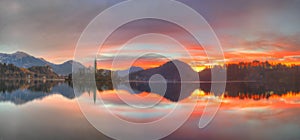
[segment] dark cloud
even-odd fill
[[[42,56],[57,62],[72,58],[74,49],[81,33],[90,21],[103,10],[120,1],[114,0],[0,0],[0,52],[13,52],[19,50],[25,51],[37,56]],[[299,48],[300,18],[300,0],[291,0],[287,1],[281,0],[228,0],[224,1],[216,0],[179,0],[190,6],[202,15],[214,29],[221,41],[225,52],[230,52],[243,50],[245,51],[249,50],[266,51],[272,52],[277,51],[285,52],[287,55],[289,51],[298,52]],[[149,32],[153,32],[166,33],[183,42],[192,50],[198,50],[198,45],[193,38],[177,27],[161,21],[155,20],[145,21],[137,21],[131,24],[126,25],[106,43],[110,45],[117,45],[122,43],[137,34]],[[202,27],[193,27],[200,31]],[[193,22],[193,18],[186,21]],[[293,52],[289,54],[295,55]]]
[[[122,26],[113,32],[113,33],[106,41],[104,46],[108,46],[111,47],[124,44],[125,43],[129,40],[135,37],[143,34],[152,33],[163,34],[168,36],[176,40],[181,43],[185,46],[190,49],[201,50],[201,46],[197,41],[191,34],[181,27],[173,23],[168,22],[163,20],[153,19],[142,19],[144,20],[139,20],[133,21]],[[145,41],[145,45],[147,43],[153,43],[154,41],[153,40],[149,40],[149,42]],[[155,41],[158,42],[160,41]]]
[[[50,0],[52,1],[44,0],[2,0],[0,3],[0,41],[1,51],[16,51],[13,49],[20,49],[36,55],[47,55],[47,53],[53,54],[68,50],[74,50],[77,41],[82,31],[93,18],[106,8],[116,2],[115,1],[81,0]],[[10,48],[3,48],[6,46],[13,46],[12,50]]]

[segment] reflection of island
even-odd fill
[[[4,102],[9,101],[14,103],[15,104],[24,104],[31,101],[38,99],[42,99],[47,96],[55,94],[59,94],[69,99],[71,99],[75,98],[74,92],[72,87],[69,84],[60,82],[50,81],[45,82],[39,81],[29,81],[31,82],[23,81],[0,81],[0,102]]]

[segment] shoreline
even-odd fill
[[[24,81],[28,80],[37,81],[68,81],[65,79],[50,79],[36,78],[26,79],[28,78],[0,78],[1,81]]]

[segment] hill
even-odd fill
[[[174,61],[170,61],[158,67],[149,69],[143,70],[130,74],[130,80],[135,81],[148,81],[151,77],[152,76],[156,74],[160,75],[168,82],[190,81],[198,81],[198,73],[193,70],[189,65],[181,61],[177,60],[172,60]]]
[[[10,54],[0,53],[0,63],[12,64],[18,67],[23,68],[29,68],[35,66],[50,66],[53,70],[53,71],[59,75],[67,75],[71,73],[72,73],[72,64],[74,64],[84,68],[84,66],[78,62],[76,62],[72,60],[67,61],[61,64],[55,64],[45,60],[46,59],[41,58],[37,58],[28,54],[27,53],[18,51],[19,52],[17,52]]]
[[[1,64],[0,62],[0,73],[1,71],[0,79],[57,79],[60,77],[54,72],[53,72],[52,68],[48,66],[34,66],[27,69],[25,68],[20,68],[12,64]]]

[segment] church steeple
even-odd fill
[[[97,59],[95,57],[94,64],[94,68],[96,74],[97,72]]]
[[[93,95],[94,103],[96,103],[97,95],[96,87],[93,91]],[[97,60],[95,57],[94,64],[94,70],[96,76],[97,74]]]

